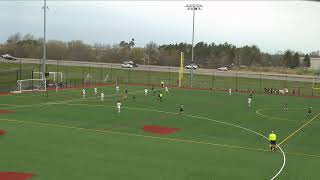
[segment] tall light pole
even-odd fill
[[[48,8],[46,4],[46,0],[44,0],[44,6],[42,7],[44,11],[44,29],[42,30],[44,30],[43,34],[44,32],[43,47],[43,55],[42,70],[42,79],[43,79],[47,78],[45,77],[46,69],[46,12]]]
[[[193,24],[192,28],[193,26],[192,33],[192,55],[191,60],[190,77],[190,87],[192,87],[193,70],[194,58],[194,37],[195,21],[195,11],[197,10],[201,10],[203,6],[200,4],[188,4],[185,6],[187,9],[188,10],[192,10],[193,12]]]

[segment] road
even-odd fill
[[[286,75],[283,74],[265,73],[243,72],[227,71],[222,72],[215,69],[209,69],[199,68],[193,71],[195,75],[196,74],[209,75],[221,76],[234,77],[252,78],[257,79],[282,80],[292,81],[305,82],[313,82],[313,76]],[[74,61],[69,61],[51,60],[47,60],[47,64],[56,65],[59,63],[59,65],[70,66],[89,67],[97,67],[108,68],[123,69],[120,64],[116,63],[104,63],[96,62]],[[132,69],[142,71],[149,71],[164,72],[179,72],[179,67],[164,66],[144,65],[138,65],[140,66]],[[0,62],[6,62],[19,63],[19,60],[21,60],[22,64],[30,63],[33,64],[39,64],[41,63],[39,59],[34,59],[22,58],[17,61],[15,61],[0,59]],[[185,73],[188,73],[190,70],[185,69]]]

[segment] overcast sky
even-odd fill
[[[67,41],[72,40],[81,40],[92,44],[96,42],[111,44],[118,43],[122,40],[128,41],[132,38],[135,38],[137,46],[144,46],[148,41],[153,41],[159,44],[181,42],[191,42],[192,26],[192,12],[185,9],[186,1],[119,1],[47,1],[49,8],[47,16],[47,38]],[[239,46],[257,44],[263,51],[270,52],[283,51],[287,49],[308,52],[320,49],[320,2],[304,1],[283,1],[279,2],[273,1],[192,1],[192,3],[200,3],[204,6],[202,10],[196,12],[195,42],[202,41],[220,43],[228,42]],[[31,33],[38,37],[43,37],[43,18],[42,1],[13,1],[0,1],[0,42],[5,42],[8,36],[16,32],[24,34]]]

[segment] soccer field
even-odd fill
[[[7,133],[0,135],[0,168],[2,172],[23,172],[33,174],[32,180],[69,180],[73,179],[82,180],[122,179],[139,180],[224,180],[237,179],[246,180],[269,179],[298,180],[320,179],[320,172],[318,168],[320,164],[320,144],[318,138],[320,134],[320,108],[319,99],[285,96],[280,96],[253,94],[252,107],[248,108],[248,94],[234,93],[230,96],[225,92],[209,91],[205,90],[169,89],[169,94],[164,94],[162,102],[158,101],[151,91],[145,96],[143,86],[128,86],[129,94],[125,99],[124,86],[120,86],[120,95],[115,94],[115,86],[100,86],[97,91],[105,93],[104,102],[93,95],[93,87],[86,87],[87,97],[82,99],[81,88],[54,91],[50,91],[47,98],[44,93],[33,93],[0,95],[0,129]],[[272,130],[275,130],[278,137],[277,141],[283,151],[270,152],[267,137]],[[184,105],[184,115],[178,117],[180,103]],[[116,105],[118,99],[122,104],[121,114],[117,112]],[[307,112],[308,105],[312,105],[312,114],[308,117]],[[287,100],[289,109],[284,110],[283,105]],[[136,93],[136,100],[132,100],[132,92]]]

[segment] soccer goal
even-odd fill
[[[49,74],[50,75],[45,78],[49,81],[53,81],[53,83],[61,83],[63,80],[63,73],[61,72],[48,72]],[[33,72],[33,77],[38,77],[36,78],[42,79],[43,75],[43,73],[41,72]]]
[[[20,93],[30,91],[46,91],[46,80],[44,79],[25,79],[23,80],[17,80],[17,90],[15,91],[12,92],[14,93]]]

